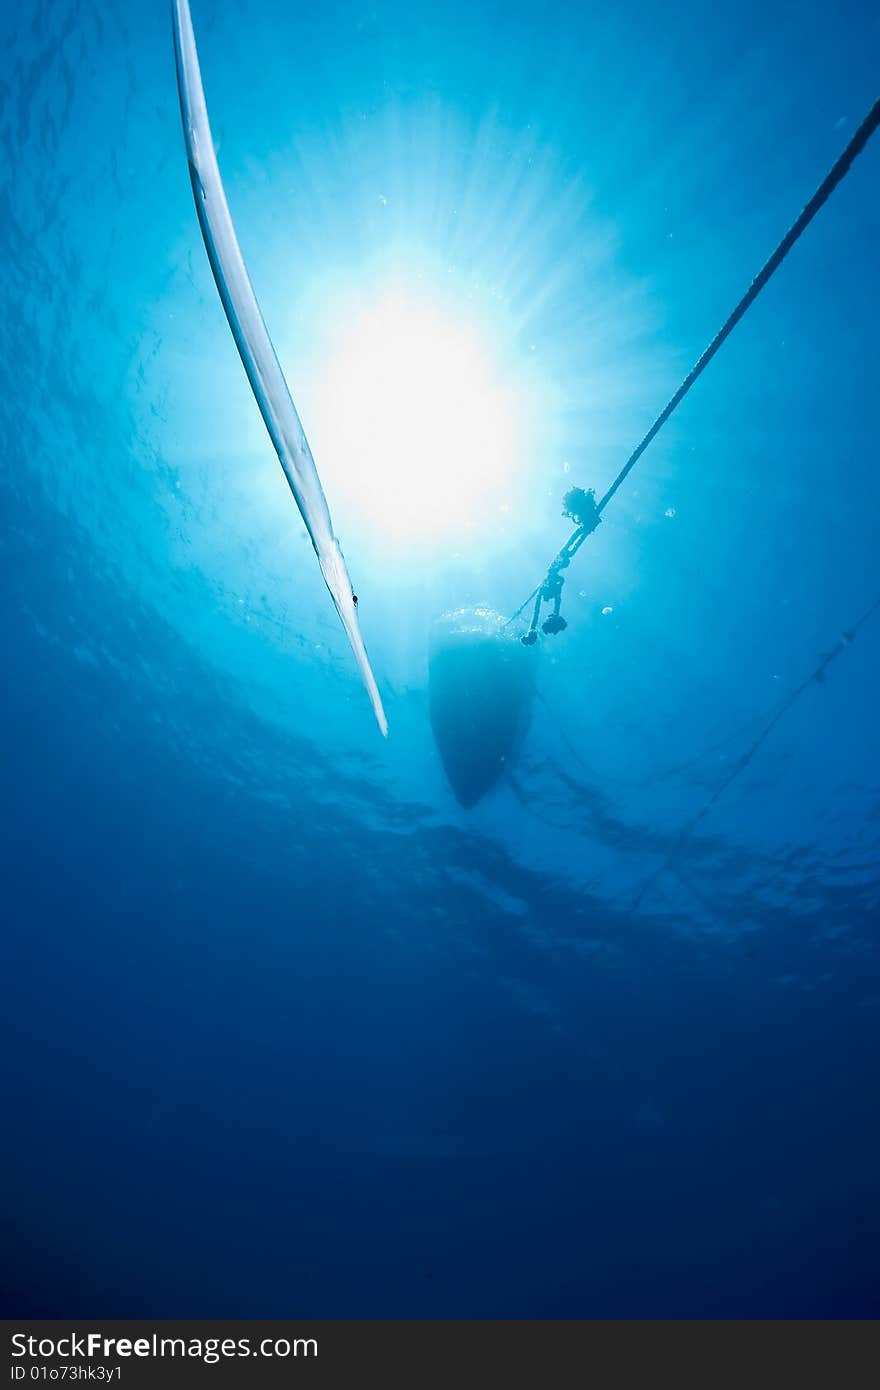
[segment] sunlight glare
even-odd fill
[[[500,364],[487,336],[470,323],[456,321],[434,304],[390,292],[369,307],[342,318],[334,356],[322,376],[318,404],[322,467],[331,497],[344,496],[346,509],[355,506],[371,531],[398,538],[461,534],[481,523],[486,512],[506,511],[505,491],[524,458],[529,430],[527,403],[513,381],[502,385]]]

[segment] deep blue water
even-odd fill
[[[0,126],[3,736],[2,1284],[7,1314],[119,1316],[864,1316],[879,1312],[880,614],[809,689],[689,839],[678,837],[783,698],[880,593],[876,411],[880,142],[874,141],[616,499],[570,572],[565,635],[541,643],[536,714],[512,778],[467,813],[446,788],[427,718],[427,630],[441,610],[478,601],[509,612],[524,598],[567,533],[558,500],[569,482],[604,487],[838,153],[876,94],[880,21],[869,3],[548,5],[328,3],[318,15],[272,0],[192,5],[221,167],[246,257],[326,482],[392,729],[382,743],[228,334],[198,233],[183,153],[167,5],[52,1],[3,12]],[[372,501],[396,407],[394,372],[376,410],[332,367],[353,316],[388,296],[416,321],[481,335],[505,419],[529,420],[503,449],[506,474],[473,496],[468,420],[414,346],[419,408],[407,422],[398,487],[436,488],[448,511],[435,527],[430,493],[402,526]],[[463,458],[462,501],[444,482]]]

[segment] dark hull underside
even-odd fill
[[[485,609],[467,609],[444,615],[433,627],[429,664],[429,710],[434,737],[448,780],[457,799],[464,808],[474,806],[494,785],[515,757],[529,722],[533,692],[533,655],[505,628],[502,616]]]

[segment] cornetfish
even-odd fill
[[[381,732],[387,735],[387,721],[358,623],[355,600],[345,561],[333,530],[329,509],[314,460],[261,312],[241,252],[225,196],[211,134],[188,0],[172,0],[177,78],[185,142],[197,214],[213,274],[232,333],[269,434],[315,550],[326,583],[351,646]]]

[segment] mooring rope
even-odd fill
[[[543,595],[546,589],[548,599],[557,597],[563,581],[561,571],[596,527],[604,510],[640,458],[773,275],[794,245],[846,174],[880,124],[880,98],[879,96],[838,159],[709,344],[622,467],[611,485],[595,506],[593,517],[587,525],[578,525],[549,566],[545,577],[509,619],[508,624],[516,620],[532,601],[536,600],[531,626],[525,640],[535,634]]]
[[[879,596],[850,628],[843,632],[834,647],[821,657],[815,668],[795,687],[776,709],[752,742],[700,808],[680,830],[673,848],[661,863],[642,884],[631,904],[632,909],[637,908],[646,894],[663,873],[673,867],[693,833],[736,779],[741,775],[778,724],[803,694],[815,683],[823,683],[829,667],[855,639],[859,631],[880,609]]]

